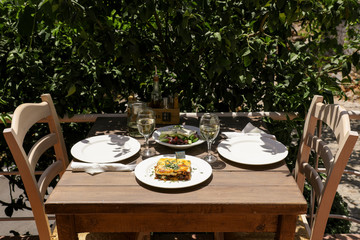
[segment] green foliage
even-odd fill
[[[339,81],[331,74],[341,72],[344,77],[342,81],[350,81],[349,74],[352,66],[359,67],[359,34],[357,26],[360,8],[357,0],[326,1],[276,0],[263,1],[257,0],[231,1],[200,0],[150,1],[131,0],[108,1],[60,0],[2,0],[0,6],[0,118],[3,123],[14,108],[24,102],[37,102],[41,93],[51,93],[60,116],[81,113],[109,113],[125,111],[125,101],[131,93],[136,93],[140,100],[148,101],[154,72],[154,65],[158,68],[164,96],[178,92],[182,111],[262,111],[299,112],[299,120],[278,123],[269,121],[269,128],[275,131],[278,138],[290,147],[291,156],[296,155],[297,141],[306,111],[314,94],[323,94],[329,103],[334,95],[341,95]],[[0,145],[1,167],[12,167],[12,161],[2,135]],[[336,27],[343,23],[347,31],[345,44],[338,44]],[[75,141],[83,136],[88,126],[70,125],[65,137],[77,128],[81,134],[75,135]],[[295,134],[295,141],[289,138],[289,134]]]
[[[124,111],[125,105],[117,104],[116,100],[126,99],[131,92],[136,92],[141,100],[148,100],[154,66],[160,70],[162,87],[165,95],[179,92],[183,111],[201,111],[234,110],[239,106],[245,111],[255,111],[259,110],[274,111],[304,112],[312,96],[317,93],[330,96],[338,90],[338,82],[328,74],[340,71],[346,76],[350,71],[352,62],[358,66],[358,53],[344,55],[345,48],[359,47],[355,29],[351,29],[346,46],[339,45],[336,40],[336,26],[345,21],[348,27],[356,23],[359,12],[356,1],[240,1],[146,1],[96,1],[11,1],[1,2],[2,22],[0,29],[2,35],[0,56],[1,60],[1,78],[4,83],[3,96],[9,103],[9,112],[22,101],[30,100],[44,92],[52,93],[60,114],[84,112],[109,112]],[[302,36],[296,42],[294,35]]]

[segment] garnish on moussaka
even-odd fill
[[[191,161],[183,159],[169,158],[160,158],[157,163],[155,167],[155,179],[176,181],[181,180],[190,180],[191,178]]]

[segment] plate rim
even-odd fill
[[[154,131],[153,136],[152,136],[156,143],[165,146],[175,149],[185,149],[193,147],[201,144],[205,141],[200,138],[198,141],[194,143],[185,145],[177,145],[161,142],[158,137],[161,135],[159,133],[157,137],[154,136],[159,132],[161,132],[160,129],[164,129],[179,125],[180,124],[172,124],[174,125],[169,125],[162,127],[159,128]],[[187,127],[191,130],[196,130],[199,136],[200,137],[200,130],[198,127],[190,125],[181,125],[185,127],[185,128]]]
[[[181,189],[195,186],[200,184],[204,182],[211,177],[213,171],[211,165],[204,160],[195,156],[190,155],[186,155],[185,159],[192,161],[194,160],[198,163],[203,164],[207,169],[203,171],[204,173],[203,177],[195,182],[191,182],[193,178],[188,181],[174,181],[176,182],[158,180],[155,182],[159,184],[155,184],[152,182],[146,181],[147,177],[144,174],[144,170],[148,171],[148,169],[155,165],[160,158],[165,157],[170,157],[175,158],[175,154],[164,154],[160,155],[157,155],[147,159],[139,163],[134,170],[134,174],[136,178],[142,183],[149,186],[162,189]],[[183,183],[180,186],[179,183]]]
[[[243,135],[245,136],[240,136],[224,140],[218,144],[217,149],[218,152],[221,156],[230,161],[237,163],[248,165],[258,166],[267,165],[273,164],[281,161],[287,157],[288,153],[288,148],[282,143],[274,139],[268,138],[270,137],[253,136]],[[234,159],[229,158],[224,147],[222,146],[226,143],[227,143],[238,140],[243,140],[250,139],[248,138],[257,140],[264,141],[263,142],[272,144],[272,146],[280,146],[284,148],[286,150],[282,153],[277,155],[281,156],[272,158],[270,162],[264,163],[255,162],[247,161],[243,161],[240,159]]]
[[[73,157],[78,160],[83,162],[90,163],[113,163],[125,160],[133,156],[138,153],[141,147],[141,145],[139,141],[134,138],[130,136],[119,134],[106,134],[102,135],[99,135],[88,137],[77,142],[72,146],[70,152]],[[91,161],[84,159],[78,152],[74,152],[82,145],[86,144],[82,142],[86,140],[91,141],[95,139],[107,138],[113,136],[121,136],[130,138],[131,144],[135,144],[135,150],[132,152],[123,155],[117,158],[112,159],[108,160],[104,159],[101,161]]]

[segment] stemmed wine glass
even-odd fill
[[[153,133],[155,126],[155,114],[153,110],[149,108],[145,108],[141,110],[140,110],[138,114],[136,122],[137,124],[138,129],[140,133],[145,139],[145,148],[142,153],[142,156],[147,157],[149,157],[155,155],[155,152],[149,148],[148,140],[152,133]]]
[[[203,159],[210,163],[212,163],[216,161],[217,160],[216,156],[212,155],[211,153],[211,149],[212,141],[216,138],[219,133],[220,127],[220,121],[217,115],[212,113],[205,113],[201,118],[199,126],[201,135],[207,142],[208,154]]]

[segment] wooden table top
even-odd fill
[[[212,149],[218,157],[219,161],[212,165],[213,169],[213,174],[207,181],[192,187],[181,189],[164,189],[151,187],[143,184],[137,180],[133,172],[107,172],[94,175],[90,175],[84,172],[73,172],[68,168],[45,203],[46,212],[52,214],[75,214],[118,213],[154,213],[161,212],[181,214],[227,213],[231,214],[240,212],[246,214],[264,214],[277,215],[281,214],[296,215],[306,212],[307,204],[302,194],[298,188],[284,161],[266,166],[248,166],[231,162],[219,156],[216,151],[216,147],[221,139],[219,135]],[[107,134],[126,134],[126,118],[98,118],[88,136]],[[240,131],[250,119],[229,117],[221,119],[221,131]],[[198,146],[185,150],[187,155],[191,155],[199,157],[206,155],[206,142]],[[154,148],[158,154],[174,153],[174,149],[167,148],[152,141],[150,146]],[[198,127],[198,118],[183,118],[181,122]],[[143,161],[139,153],[124,162]],[[258,127],[263,127],[262,121],[256,121],[252,124]],[[143,144],[144,140],[140,137],[139,141]]]

